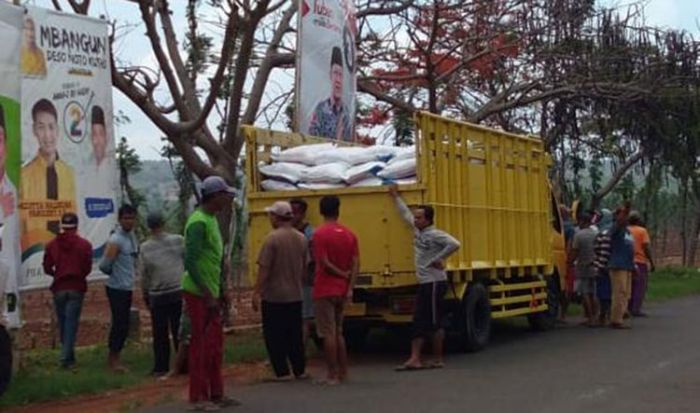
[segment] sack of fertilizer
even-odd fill
[[[343,182],[344,175],[349,168],[349,164],[342,162],[335,162],[333,163],[325,164],[306,168],[302,171],[300,179],[303,183],[332,183],[334,184]]]
[[[362,180],[350,185],[350,187],[375,187],[382,186],[385,182],[380,178],[374,176]]]
[[[282,162],[299,163],[312,166],[316,164],[316,160],[320,152],[329,150],[336,147],[333,143],[323,143],[319,144],[303,145],[286,149],[280,152],[271,154],[272,159],[276,162]]]
[[[360,181],[367,178],[373,177],[387,165],[382,162],[377,161],[373,161],[351,167],[345,172],[343,180],[348,184],[351,185]]]
[[[305,165],[296,163],[278,162],[259,166],[259,172],[266,177],[278,180],[283,180],[295,184],[300,180],[302,172],[307,168]]]
[[[410,177],[392,180],[391,182],[397,185],[413,185],[417,183],[417,178],[416,176],[412,176]]]
[[[266,179],[261,182],[261,186],[264,191],[293,191],[298,189],[297,186],[288,182],[271,179]]]
[[[382,178],[388,180],[393,180],[410,177],[416,175],[416,161],[415,157],[410,159],[400,160],[388,165],[381,171],[376,175]]]
[[[414,158],[416,157],[416,150],[415,146],[410,146],[406,147],[400,147],[396,149],[394,156],[390,159],[388,163],[391,164],[403,160]]]
[[[338,162],[344,162],[353,165],[361,164],[376,160],[376,156],[372,151],[368,151],[366,147],[336,147],[322,151],[317,155],[315,161],[317,165]]]
[[[317,190],[334,189],[345,188],[346,186],[345,184],[323,183],[300,183],[298,186],[299,189],[310,190]]]
[[[372,156],[372,160],[386,162],[395,156],[396,152],[398,148],[393,146],[379,145],[374,145],[365,148],[365,151]]]

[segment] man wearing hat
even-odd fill
[[[60,362],[63,368],[71,368],[76,364],[74,350],[84,295],[87,290],[86,278],[92,271],[92,244],[77,234],[78,218],[75,213],[65,213],[61,218],[61,233],[53,240],[49,242],[45,250],[43,261],[43,269],[46,274],[54,278],[50,288],[53,294],[61,342]]]
[[[185,228],[185,269],[182,286],[184,300],[191,323],[191,332],[189,354],[189,400],[194,408],[202,410],[213,410],[226,405],[238,404],[235,400],[225,397],[224,393],[222,371],[223,347],[223,334],[220,302],[222,281],[223,242],[216,215],[230,208],[235,192],[220,176],[210,176],[203,180],[201,187],[201,204],[188,219]]]
[[[267,350],[277,381],[285,381],[293,379],[289,369],[291,363],[293,376],[299,379],[308,378],[305,372],[305,358],[303,340],[302,315],[302,291],[303,279],[307,275],[308,255],[307,242],[305,236],[294,228],[292,207],[289,202],[279,201],[266,209],[273,229],[265,239],[257,260],[258,274],[253,297],[253,306],[255,311],[262,310],[263,333]]]
[[[165,225],[163,217],[159,212],[148,214],[147,224],[151,232],[150,238],[141,245],[139,260],[139,272],[141,276],[144,299],[150,310],[152,323],[154,362],[153,375],[160,376],[167,374],[170,369],[170,362],[171,336],[174,350],[178,348],[178,333],[182,309],[181,278],[184,271],[184,239],[181,235],[171,234],[165,231]]]

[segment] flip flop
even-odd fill
[[[431,367],[423,366],[415,366],[403,364],[398,366],[394,369],[396,372],[413,371],[424,370],[429,368]]]
[[[222,397],[222,398],[215,400],[212,402],[222,408],[232,407],[236,407],[241,405],[241,402],[237,399],[226,396]]]
[[[445,366],[444,362],[432,362],[434,363],[430,363],[429,368],[436,369],[441,369],[445,367]]]

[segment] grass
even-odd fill
[[[658,302],[690,295],[700,294],[700,270],[695,268],[673,267],[660,269],[650,275],[649,283],[646,300]]]
[[[77,349],[76,357],[80,367],[75,371],[61,370],[58,365],[59,355],[58,350],[38,350],[22,354],[24,368],[15,374],[8,390],[0,399],[0,408],[64,399],[85,395],[91,395],[135,386],[152,380],[148,375],[152,367],[153,359],[150,343],[138,343],[128,343],[123,353],[124,364],[131,370],[124,374],[112,374],[106,370],[107,349],[103,346],[99,346]],[[227,337],[224,356],[226,364],[250,362],[262,360],[267,355],[260,334],[253,332]]]

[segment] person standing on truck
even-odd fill
[[[77,234],[78,218],[75,213],[65,213],[61,219],[61,226],[62,232],[53,240],[48,243],[43,258],[43,268],[45,273],[53,278],[50,288],[53,294],[55,309],[59,327],[61,345],[60,362],[62,368],[67,369],[72,368],[76,363],[74,351],[84,296],[87,289],[86,277],[92,272],[92,244]]]
[[[254,311],[262,310],[263,333],[268,354],[276,377],[275,381],[288,381],[294,378],[300,379],[309,378],[304,369],[306,364],[303,340],[302,315],[302,283],[306,275],[308,256],[306,237],[292,226],[293,214],[291,205],[284,201],[278,201],[266,209],[273,229],[266,237],[258,256],[258,274],[252,301]],[[294,377],[290,376],[290,363]]]
[[[648,231],[643,225],[641,217],[638,211],[631,211],[629,219],[629,230],[634,239],[634,253],[635,271],[632,278],[632,286],[631,299],[629,305],[629,312],[634,317],[646,317],[647,315],[641,311],[647,288],[649,272],[655,271],[655,267],[651,251],[650,237]]]
[[[597,272],[594,265],[595,257],[595,240],[597,235],[597,231],[591,227],[591,215],[587,212],[582,212],[579,216],[579,231],[575,234],[571,243],[570,254],[568,255],[570,265],[575,265],[578,293],[582,296],[585,313],[587,320],[586,324],[590,327],[594,327],[597,323],[598,311],[598,305],[595,297],[596,289],[595,285]]]
[[[302,306],[303,328],[303,341],[305,348],[312,331],[314,318],[312,294],[315,269],[311,251],[313,251],[311,243],[314,231],[313,226],[307,221],[306,216],[308,205],[302,198],[294,198],[289,201],[292,208],[293,216],[292,225],[299,231],[304,234],[308,244],[309,258],[307,261],[307,273],[304,278],[303,283],[303,297]]]
[[[346,302],[352,302],[354,284],[359,270],[359,249],[357,237],[352,231],[338,222],[340,211],[340,199],[336,196],[324,196],[320,201],[320,212],[324,219],[324,224],[317,228],[313,236],[313,247],[316,266],[316,275],[313,290],[314,310],[316,318],[317,333],[322,340],[327,364],[327,378],[318,382],[321,384],[336,385],[347,379],[348,370],[347,351],[343,334],[343,313]]]
[[[630,207],[628,203],[623,207],[616,209],[614,216],[615,222],[610,236],[611,244],[611,251],[608,266],[610,273],[612,288],[612,296],[611,327],[617,329],[626,329],[630,327],[623,324],[623,318],[628,306],[631,293],[631,281],[632,273],[635,269],[634,262],[634,239],[627,227]]]
[[[134,286],[136,266],[136,260],[138,256],[138,242],[134,234],[134,230],[136,223],[137,211],[132,205],[123,205],[118,212],[119,225],[109,238],[104,255],[99,265],[99,269],[109,276],[106,286],[106,293],[109,301],[112,319],[108,343],[109,350],[108,363],[109,368],[116,372],[125,372],[126,368],[121,364],[120,355],[128,336],[130,320],[130,313],[132,302],[132,293]]]
[[[142,244],[139,259],[139,272],[141,279],[143,298],[151,313],[154,361],[152,374],[157,377],[165,376],[170,370],[171,336],[172,338],[172,347],[176,352],[179,346],[178,335],[182,309],[181,277],[184,272],[184,239],[181,235],[168,233],[165,229],[165,220],[161,213],[153,212],[147,216],[147,225],[151,232],[150,238]]]
[[[434,227],[434,211],[432,207],[427,205],[421,205],[411,211],[400,196],[397,185],[391,185],[388,192],[394,199],[401,216],[414,230],[414,249],[416,273],[419,283],[416,295],[413,323],[413,339],[411,345],[411,354],[408,360],[396,369],[400,371],[420,369],[427,367],[438,368],[444,367],[443,354],[444,331],[443,320],[445,307],[444,296],[447,290],[447,275],[445,269],[445,260],[460,248],[460,242],[450,235]],[[428,366],[424,365],[421,359],[422,348],[425,340],[432,336],[433,342],[434,361]]]
[[[209,411],[216,410],[222,407],[241,404],[237,401],[224,396],[223,378],[222,373],[223,345],[222,309],[220,303],[222,292],[222,268],[224,249],[217,215],[230,207],[235,194],[234,188],[230,187],[222,177],[210,175],[201,182],[201,204],[189,217],[185,227],[185,271],[182,281],[183,296],[190,321],[190,342],[188,362],[189,382],[189,401],[195,410]]]

